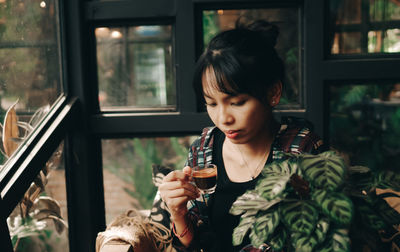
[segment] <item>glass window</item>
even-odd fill
[[[19,145],[37,125],[62,92],[60,57],[60,47],[57,4],[56,0],[27,0],[25,1],[0,1],[0,127],[2,144],[0,150],[0,165],[4,163],[14,152]]]
[[[337,54],[384,53],[400,53],[400,5],[398,1],[376,0],[363,1],[361,0],[330,0],[329,4],[330,8],[330,54]]]
[[[138,111],[148,109],[152,110],[162,108],[170,110],[176,110],[176,90],[173,63],[172,34],[171,25],[147,25],[145,26],[117,27],[100,27],[95,29],[95,33],[97,44],[97,59],[99,90],[98,97],[101,110],[134,110]]]
[[[15,252],[42,251],[47,251],[60,252],[69,251],[67,208],[65,176],[64,160],[63,155],[63,144],[62,142],[56,151],[55,151],[38,176],[28,189],[23,198],[8,218],[7,221],[13,246]]]
[[[367,166],[372,169],[389,169],[400,163],[400,81],[378,81],[374,83],[350,83],[350,85],[340,85],[343,83],[335,83],[330,86],[330,114],[329,112],[330,128],[329,136],[331,146],[345,153],[352,165],[362,165]]]
[[[275,24],[279,27],[280,31],[276,47],[277,52],[284,61],[286,69],[286,80],[284,80],[284,91],[283,96],[280,102],[281,107],[298,107],[301,103],[301,93],[300,62],[301,56],[300,43],[301,39],[299,31],[299,10],[296,8],[273,8],[269,9],[253,9],[231,10],[222,9],[218,10],[204,10],[202,19],[203,25],[203,42],[206,47],[213,36],[222,31],[234,28],[236,20],[240,17],[243,20],[250,22],[253,20],[263,19]]]
[[[130,209],[145,210],[151,208],[157,189],[152,182],[152,165],[163,165],[173,169],[182,169],[187,158],[189,146],[196,137],[190,136],[185,137],[169,137],[143,138],[102,140],[103,166],[104,190],[105,198],[106,222],[109,223],[117,216]]]

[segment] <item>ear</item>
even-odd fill
[[[269,104],[272,108],[273,107],[279,104],[282,93],[282,83],[280,80],[273,84],[273,85],[269,92]]]

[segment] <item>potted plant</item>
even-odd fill
[[[346,166],[342,158],[333,151],[329,151],[317,155],[280,153],[281,159],[266,166],[262,172],[263,177],[258,181],[254,190],[249,190],[235,201],[230,211],[232,215],[241,215],[241,220],[233,233],[233,245],[241,244],[244,237],[248,234],[253,245],[258,246],[266,244],[276,251],[350,251],[352,247],[363,247],[368,245],[368,237],[362,238],[357,234],[361,230],[374,236],[385,235],[384,230],[393,231],[393,225],[400,224],[400,214],[385,202],[386,197],[400,197],[396,193],[376,194],[376,188],[400,191],[400,175],[390,170],[383,170],[374,173],[366,167],[358,166]]]

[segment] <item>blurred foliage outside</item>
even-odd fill
[[[334,148],[348,155],[351,166],[356,164],[370,167],[372,170],[385,169],[400,171],[400,84],[395,82],[386,82],[378,84],[370,83],[363,84],[357,83],[350,85],[330,85],[330,145]]]
[[[111,140],[103,140],[102,144],[103,152],[103,168],[108,170],[115,174],[124,181],[134,186],[134,190],[127,188],[123,188],[127,193],[139,201],[141,209],[151,209],[151,208],[157,189],[152,182],[152,164],[164,165],[174,169],[182,169],[186,160],[189,146],[194,138],[189,136],[188,137],[152,138],[142,138]]]
[[[43,0],[29,0],[25,1],[17,0],[5,0],[0,2],[0,114],[0,122],[4,121],[5,114],[8,108],[18,100],[17,112],[21,121],[28,122],[30,118],[38,109],[53,103],[62,92],[60,67],[58,17],[58,12],[55,0],[41,1]],[[0,151],[0,165],[4,163],[7,158]]]

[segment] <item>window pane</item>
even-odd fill
[[[0,166],[14,152],[16,148],[29,134],[49,110],[49,105],[53,104],[62,91],[60,64],[60,50],[58,13],[56,0],[27,0],[25,1],[0,1],[0,118],[1,128],[3,145],[7,148],[0,148]],[[7,112],[13,105],[19,122],[18,129],[14,130],[12,135],[6,128],[5,116]],[[18,126],[15,124],[8,124],[10,129]],[[32,119],[33,115],[36,111],[40,112]],[[23,122],[31,124],[23,126]]]
[[[276,47],[278,53],[285,63],[286,71],[285,89],[280,104],[288,107],[299,106],[301,103],[301,90],[300,65],[300,53],[301,55],[300,44],[301,40],[299,30],[299,12],[297,8],[279,8],[275,9],[257,9],[235,10],[207,10],[203,11],[203,41],[205,46],[207,45],[213,36],[222,31],[234,28],[236,20],[240,17],[245,20],[250,22],[252,20],[263,19],[275,24],[279,27],[280,31]]]
[[[388,53],[400,52],[400,29],[389,29],[385,31],[370,31],[368,34],[368,52],[373,53],[378,53],[376,52],[385,53],[383,52]]]
[[[174,110],[176,109],[176,92],[172,56],[172,34],[170,25],[154,25],[152,26],[112,27],[100,27],[95,29],[97,45],[97,58],[99,89],[99,102],[101,110],[139,110],[149,109],[153,110],[159,108]]]
[[[330,86],[330,143],[332,147],[346,153],[352,165],[362,165],[367,166],[372,169],[389,169],[400,163],[400,81],[394,82],[389,82],[364,83],[356,83],[349,85],[334,84]]]
[[[400,20],[400,5],[398,1],[376,0],[370,0],[370,13],[371,21],[383,21],[396,20]]]
[[[362,1],[360,0],[330,0],[330,31],[330,42],[331,54],[390,53],[400,53],[400,5],[397,1],[377,0]]]
[[[26,252],[31,251],[45,251],[62,252],[69,251],[67,207],[66,195],[65,172],[63,157],[63,142],[54,153],[38,176],[37,180],[31,184],[20,203],[16,206],[14,210],[7,220],[11,238],[14,247],[14,251]],[[44,184],[44,189],[40,186]]]
[[[174,169],[182,169],[186,160],[189,146],[196,137],[188,136],[186,137],[171,137],[149,138],[118,139],[108,140],[102,140],[103,166],[104,189],[106,214],[106,222],[110,223],[112,219],[129,209],[133,208],[138,210],[151,209],[152,203],[157,189],[152,182],[152,165],[154,164],[167,166]]]
[[[336,33],[334,39],[334,43],[332,47],[332,54],[346,54],[361,53],[361,33],[357,32],[339,32],[341,33]]]

